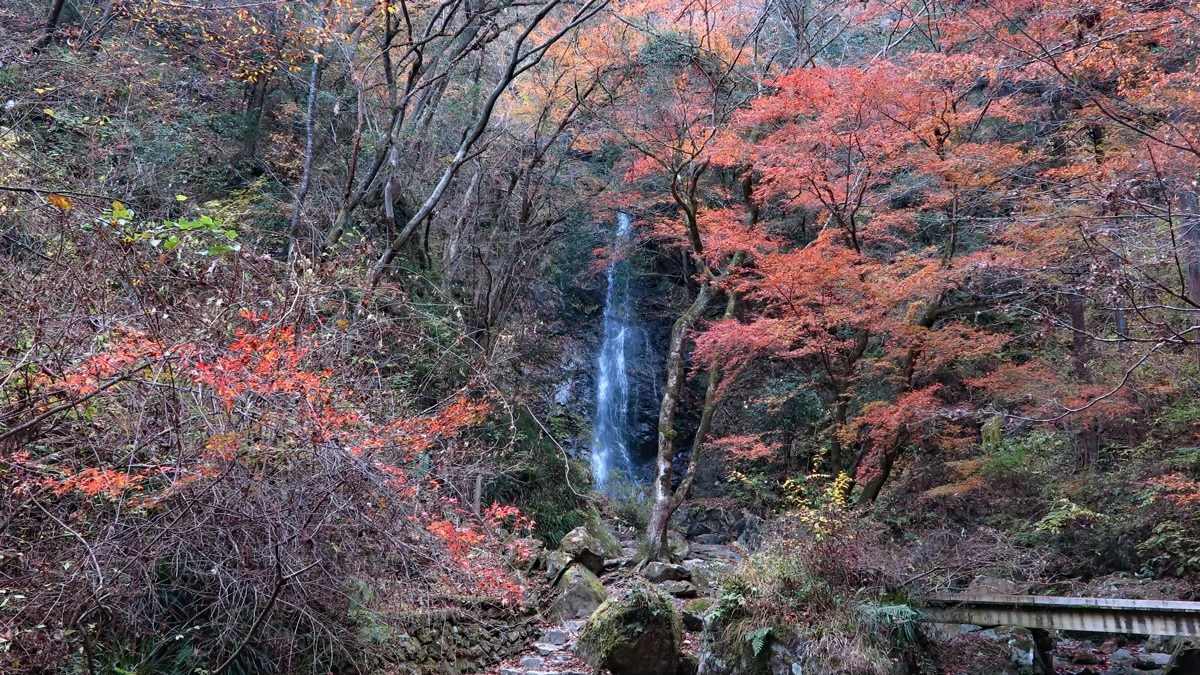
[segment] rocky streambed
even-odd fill
[[[539,553],[524,573],[540,576],[552,589],[537,639],[529,648],[488,670],[494,675],[584,675],[601,671],[619,675],[825,675],[851,672],[833,656],[825,669],[814,665],[803,640],[774,634],[749,651],[742,645],[728,645],[719,608],[719,584],[756,545],[757,529],[744,518],[734,518],[717,508],[702,512],[687,523],[671,536],[671,560],[638,566],[638,531],[598,519],[565,535],[556,549]],[[1052,667],[1056,675],[1200,675],[1200,644],[1175,638],[1076,634],[1053,634]],[[953,675],[1034,675],[1041,672],[1031,631],[1020,627],[992,627],[926,623],[921,628],[929,654],[925,672]],[[910,672],[914,664],[896,661],[888,675]]]

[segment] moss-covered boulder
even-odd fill
[[[579,526],[565,535],[560,542],[559,550],[568,555],[576,562],[585,567],[594,574],[599,575],[603,570],[605,555],[603,546],[595,537],[590,534],[585,526]]]
[[[707,612],[712,606],[714,602],[711,598],[697,598],[686,603],[682,608],[681,615],[684,627],[688,630],[693,631],[698,631],[702,630],[704,622],[704,617]]]
[[[563,571],[567,569],[573,562],[572,557],[567,553],[556,549],[545,554],[544,562],[545,566],[545,576],[549,583],[555,583],[559,578]]]
[[[577,564],[572,564],[563,573],[555,589],[557,597],[551,613],[559,620],[569,620],[589,617],[607,599],[607,593],[597,577],[587,569]]]
[[[594,508],[589,508],[585,513],[586,522],[585,526],[587,530],[600,544],[606,558],[615,559],[624,556],[620,543],[603,521],[599,512]]]
[[[667,547],[672,561],[677,563],[689,557],[691,550],[691,545],[683,535],[673,531],[668,531],[667,540]]]
[[[608,600],[594,613],[579,638],[577,650],[587,663],[595,669],[607,669],[614,675],[675,675],[678,666],[681,643],[681,619],[671,599],[647,584],[636,588],[623,597]]]

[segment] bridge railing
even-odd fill
[[[946,593],[926,597],[922,607],[931,621],[993,626],[998,625],[1022,626],[1033,629],[1051,629],[1093,632],[1200,637],[1200,602],[1097,598],[1074,598],[1050,596]]]

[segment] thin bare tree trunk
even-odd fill
[[[1187,294],[1196,310],[1193,314],[1193,326],[1200,326],[1200,200],[1194,191],[1185,189],[1179,193],[1179,205],[1183,226],[1183,235],[1186,260]],[[1194,340],[1198,364],[1200,362],[1200,330],[1194,330],[1189,333],[1189,339]]]
[[[607,4],[607,0],[589,0],[580,6],[562,28],[535,47],[525,49],[525,43],[561,0],[549,0],[515,40],[504,70],[499,80],[493,87],[476,117],[473,125],[464,135],[452,160],[444,170],[440,180],[422,204],[393,239],[373,267],[370,274],[369,289],[374,290],[398,253],[407,243],[421,224],[433,214],[446,190],[464,163],[469,160],[473,149],[488,127],[499,99],[517,77],[541,61],[548,48],[572,30],[597,13]],[[363,298],[364,304],[369,298],[369,291]]]
[[[324,59],[319,52],[314,58],[308,85],[306,108],[305,139],[305,151],[301,181],[296,192],[290,226],[288,260],[289,264],[294,263],[298,255],[302,237],[301,228],[303,207],[310,187],[314,153],[315,117],[315,106]],[[305,238],[310,247],[314,244],[312,235]]]

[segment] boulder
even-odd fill
[[[1134,658],[1133,653],[1127,649],[1121,648],[1112,653],[1110,657],[1110,662],[1115,665],[1132,665]]]
[[[1136,657],[1133,666],[1139,670],[1156,670],[1164,668],[1172,663],[1172,655],[1164,653],[1143,653]]]
[[[1172,670],[1173,673],[1196,673],[1200,672],[1200,648],[1187,648],[1178,653],[1175,658],[1175,663]]]
[[[542,638],[542,642],[550,645],[561,646],[566,644],[568,639],[568,635],[566,631],[557,628],[553,628],[546,631]]]
[[[623,568],[632,567],[636,565],[638,561],[636,557],[632,556],[621,556],[623,557],[611,558],[606,558],[604,565],[604,570],[606,573]]]
[[[681,619],[671,599],[649,586],[635,587],[626,597],[609,599],[595,612],[579,637],[576,651],[595,670],[607,669],[614,675],[676,675],[681,644]]]
[[[679,580],[671,580],[660,583],[659,586],[663,591],[675,597],[686,598],[694,598],[697,594],[697,589],[691,582]]]
[[[642,574],[649,582],[656,583],[667,581],[683,581],[690,580],[691,574],[685,566],[660,562],[649,562],[642,568]]]
[[[573,560],[571,556],[565,552],[558,550],[548,552],[544,557],[546,572],[546,578],[549,583],[555,583],[563,571],[572,564]]]
[[[517,540],[506,555],[509,561],[518,571],[536,571],[544,561],[545,552],[543,542],[535,537],[525,537]]]
[[[737,522],[736,528],[740,533],[737,540],[738,544],[746,551],[754,551],[762,544],[761,524],[761,520],[755,516],[747,514]]]
[[[716,593],[721,579],[732,571],[733,565],[724,561],[714,560],[690,559],[683,561],[682,566],[690,573],[690,579],[695,585],[699,593],[703,595],[712,595]]]
[[[586,522],[584,526],[587,530],[599,543],[606,558],[618,558],[624,556],[621,544],[603,521],[598,511],[590,507],[585,514]]]
[[[685,629],[695,632],[702,630],[705,614],[713,604],[713,600],[706,598],[698,598],[685,604],[681,611],[681,618]]]
[[[557,598],[551,611],[558,620],[585,618],[591,615],[607,598],[607,593],[597,577],[589,569],[573,563],[562,575],[556,587]]]
[[[570,556],[572,560],[587,568],[594,574],[598,575],[603,572],[605,554],[604,549],[600,541],[590,534],[585,526],[580,526],[569,532],[560,541],[559,550]]]
[[[673,531],[668,531],[667,536],[667,549],[673,561],[680,561],[686,558],[690,557],[691,547],[686,538],[682,535]]]

